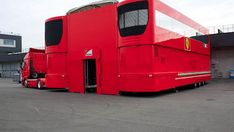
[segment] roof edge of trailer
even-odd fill
[[[118,3],[118,1],[116,0],[102,0],[100,1],[93,2],[91,3],[83,6],[77,7],[76,7],[70,10],[66,13],[67,15],[79,12],[81,12],[92,9],[101,7],[107,5]]]

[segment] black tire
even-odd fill
[[[204,86],[205,84],[204,80],[202,83],[201,81],[201,86]]]
[[[38,78],[38,74],[37,73],[33,73],[32,76],[34,79]]]
[[[199,81],[199,87],[203,86],[201,81],[200,83]]]
[[[195,87],[195,85],[193,84],[191,84],[187,86],[189,89],[194,89]]]
[[[28,88],[28,84],[26,78],[23,83],[25,88]]]
[[[40,80],[38,80],[37,83],[37,87],[38,89],[42,89],[42,85]]]

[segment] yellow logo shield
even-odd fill
[[[191,46],[190,39],[186,37],[185,40],[185,50],[190,51],[191,51]]]

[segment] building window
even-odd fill
[[[15,48],[16,46],[16,40],[8,39],[0,39],[0,47],[10,47]]]

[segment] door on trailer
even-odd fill
[[[85,92],[88,93],[96,93],[97,89],[97,82],[96,67],[96,59],[88,59],[84,60],[84,76]]]

